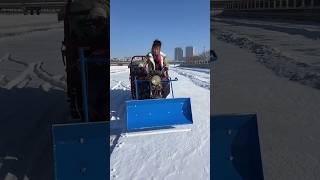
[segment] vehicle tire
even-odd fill
[[[166,98],[170,93],[170,83],[164,82],[166,83],[162,83],[162,88],[163,86],[162,91],[162,98]]]

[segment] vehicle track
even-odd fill
[[[210,74],[209,76],[199,76],[199,73],[196,74],[191,72],[191,70],[185,71],[187,70],[181,70],[178,68],[170,68],[174,71],[180,75],[184,76],[188,78],[196,85],[200,87],[202,87],[206,89],[210,89]],[[205,74],[207,75],[207,73],[203,73]]]
[[[44,69],[43,67],[44,63],[41,61],[37,62],[27,63],[14,59],[10,53],[8,53],[0,59],[0,63],[7,61],[13,62],[13,63],[21,65],[25,67],[25,69],[17,75],[13,79],[9,80],[6,75],[0,75],[0,87],[7,89],[11,89],[15,87],[19,88],[23,88],[26,87],[32,82],[36,84],[44,90],[47,91],[51,89],[52,88],[63,90],[67,89],[66,88],[65,76],[63,75],[55,75],[51,74]]]

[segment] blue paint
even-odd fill
[[[127,130],[130,131],[153,128],[169,127],[171,126],[187,124],[193,124],[190,98],[175,98],[173,99],[162,99],[140,100],[135,100],[127,101]]]
[[[109,142],[109,122],[89,122],[88,94],[87,65],[89,63],[106,63],[106,58],[96,57],[91,57],[87,58],[84,56],[84,52],[81,48],[80,53],[80,65],[82,85],[82,92],[84,116],[82,120],[87,123],[62,124],[58,125],[53,125],[52,131],[54,152],[55,172],[55,180],[64,180],[75,179],[80,180],[103,179],[107,179],[110,177],[109,168],[109,146],[107,145]]]
[[[174,97],[173,84],[172,86],[172,81],[170,81],[170,85],[171,89],[172,98],[176,98]]]
[[[135,98],[138,99],[139,96],[138,91],[138,79],[137,81],[136,76],[134,81],[135,85],[135,94],[136,94]]]
[[[80,67],[82,86],[82,97],[83,101],[82,105],[83,111],[83,119],[85,122],[89,122],[89,116],[88,97],[89,99],[88,90],[88,83],[89,85],[88,79],[88,75],[87,68],[88,64],[104,64],[108,63],[105,61],[107,61],[105,57],[93,56],[89,57],[85,57],[83,49],[80,49]]]
[[[214,180],[228,179],[237,180],[263,180],[263,172],[261,158],[259,139],[257,123],[257,118],[255,114],[240,114],[238,115],[225,115],[213,116],[211,123],[211,178]]]
[[[80,65],[82,84],[82,96],[83,102],[82,104],[84,112],[84,118],[85,122],[89,122],[88,104],[88,99],[87,86],[87,82],[86,59],[84,56],[84,52],[83,49],[80,49]]]
[[[81,180],[104,179],[108,179],[110,174],[109,171],[109,145],[108,147],[109,139],[109,124],[105,122],[94,123],[83,123],[59,125],[54,125],[52,130],[53,132],[54,157],[55,161],[55,180],[67,180],[74,179]]]

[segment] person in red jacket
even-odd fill
[[[147,54],[147,72],[149,72],[153,70],[161,71],[164,73],[162,77],[162,80],[167,80],[169,79],[168,74],[169,65],[166,61],[166,56],[161,50],[161,46],[162,44],[160,40],[156,39],[153,43],[151,50],[152,51]],[[166,82],[162,82],[164,83],[161,83],[162,87],[162,97],[165,98],[169,95],[170,91],[170,84]]]
[[[162,44],[160,40],[156,39],[153,43],[151,50],[152,51],[147,54],[148,64],[147,62],[148,67],[148,71],[153,70],[164,70],[162,69],[168,70],[169,65],[167,64],[166,60],[166,56],[161,50],[161,46]]]

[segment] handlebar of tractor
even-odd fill
[[[175,79],[171,79],[171,78],[168,80],[162,80],[159,82],[170,82],[171,91],[172,95],[172,98],[174,98],[174,95],[172,82],[174,81],[178,81],[178,80],[177,76]],[[135,87],[136,98],[137,96],[138,98],[138,83],[141,82],[150,82],[150,80],[138,80],[136,79],[134,80],[135,84],[136,89]]]
[[[178,80],[177,76],[175,79],[163,80],[160,81],[162,82],[169,82],[178,81]],[[152,80],[139,80],[135,79],[136,82],[149,82]]]

